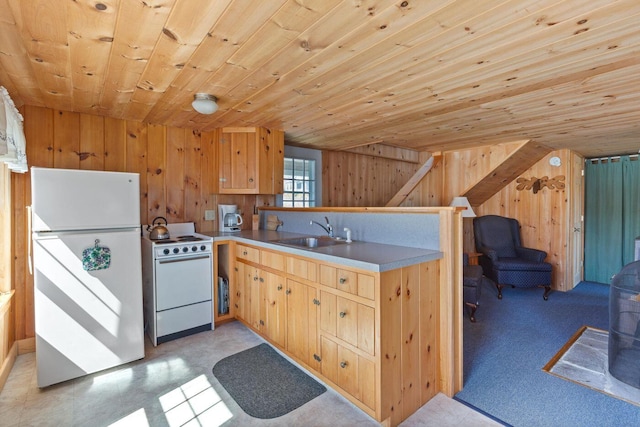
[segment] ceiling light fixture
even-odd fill
[[[215,96],[209,94],[203,93],[197,93],[194,95],[194,99],[192,103],[192,107],[199,113],[204,114],[212,114],[218,110],[217,99]]]

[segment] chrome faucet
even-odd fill
[[[327,217],[325,215],[326,226],[316,221],[310,220],[310,225],[316,224],[320,226],[327,233],[329,237],[334,237],[333,228],[333,227],[330,223]]]

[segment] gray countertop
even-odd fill
[[[337,263],[352,267],[375,272],[382,272],[442,258],[443,254],[439,250],[426,249],[357,241],[350,243],[314,248],[295,248],[274,242],[278,240],[299,237],[318,237],[310,235],[296,233],[261,230],[253,231],[247,230],[233,233],[225,232],[202,232],[202,234],[213,237],[214,241],[232,240],[265,248],[328,262]]]

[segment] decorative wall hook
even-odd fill
[[[516,188],[518,191],[527,190],[531,190],[535,194],[540,190],[545,187],[547,187],[552,190],[555,189],[561,190],[565,188],[565,175],[560,175],[550,179],[547,175],[540,178],[535,177],[527,178],[521,177],[516,180],[517,185]]]

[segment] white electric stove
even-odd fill
[[[169,239],[151,240],[146,226],[142,226],[143,234],[142,239],[143,287],[145,322],[145,329],[154,346],[158,344],[207,330],[213,330],[212,314],[213,310],[212,299],[213,277],[213,239],[208,236],[196,233],[194,223],[166,224],[169,231]]]

